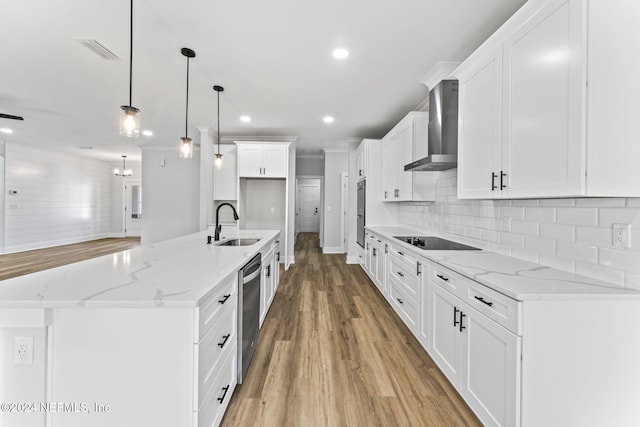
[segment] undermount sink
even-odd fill
[[[247,239],[231,239],[218,244],[218,246],[247,246],[252,245],[260,241],[262,239],[253,239],[249,238]]]

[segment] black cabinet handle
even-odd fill
[[[386,199],[388,196],[388,191],[384,191],[384,198]]]
[[[474,298],[483,303],[491,307],[493,304],[493,302],[486,301],[483,297],[475,296],[474,297]]]
[[[420,275],[421,273],[421,263],[418,261],[417,260],[416,267],[416,275]]]
[[[385,254],[388,253],[388,244],[385,244],[385,251],[384,252]]]
[[[449,281],[449,278],[446,277],[442,275],[438,274],[436,274],[437,277],[444,281]]]
[[[377,255],[377,251],[376,248],[373,248],[373,254],[371,254],[375,257]]]
[[[223,299],[222,299],[218,301],[221,305],[223,304],[229,299],[231,295],[229,294],[225,294],[227,295],[223,295]]]
[[[266,271],[267,269],[266,276],[267,278],[271,277],[271,265],[267,265]]]
[[[276,259],[279,263],[280,259],[280,252],[277,252],[276,257]]]
[[[218,344],[219,347],[222,348],[224,347],[227,341],[231,335],[232,334],[227,334],[222,337],[223,339],[223,341],[219,343]]]
[[[495,180],[497,177],[497,173],[496,175],[493,171],[491,174],[491,191],[495,191],[497,188],[497,186],[495,184]]]
[[[403,273],[398,271],[397,273],[399,275],[397,276],[404,277],[404,274]]]
[[[404,256],[404,253],[400,251],[397,251],[398,254],[402,256]]]
[[[467,316],[460,310],[460,316],[459,327],[459,331],[462,332],[467,327],[463,326],[463,318]]]
[[[458,324],[459,323],[457,319],[457,313],[462,311],[460,310],[458,310],[457,307],[454,306],[454,320],[453,325],[455,328]]]
[[[223,392],[222,396],[218,398],[217,399],[220,404],[222,404],[227,393],[230,387],[228,384],[227,386],[222,388]]]
[[[399,298],[396,298],[397,300],[400,304],[404,304],[403,300]]]
[[[500,173],[500,189],[502,190],[507,187],[506,186],[504,183],[504,179],[506,176],[506,172],[505,174],[502,170]]]

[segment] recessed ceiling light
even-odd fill
[[[333,118],[335,117],[329,116],[325,116],[323,119],[324,123],[333,123],[335,119]]]
[[[84,150],[91,150],[94,148],[91,146],[80,146],[77,148]]]
[[[333,51],[333,57],[337,59],[344,59],[348,57],[349,55],[349,53],[347,49],[343,48],[338,48]]]
[[[8,128],[0,128],[0,132],[6,134],[12,134],[13,132],[13,130]]]
[[[153,132],[149,130],[144,130],[143,129],[142,134],[145,136],[149,137],[153,135]]]
[[[240,120],[245,123],[247,123],[251,122],[251,117],[249,116],[244,115],[240,117]]]

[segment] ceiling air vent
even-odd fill
[[[78,38],[74,38],[79,42],[89,49],[102,58],[106,60],[116,60],[120,59],[118,56],[96,40],[92,39]]]

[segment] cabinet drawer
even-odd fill
[[[389,286],[389,298],[394,309],[405,322],[415,335],[416,334],[419,315],[418,297],[411,294],[411,292],[404,284],[400,282],[394,277],[390,275]]]
[[[462,300],[496,322],[517,335],[521,335],[520,329],[521,303],[481,284],[474,281],[470,281],[466,290],[464,299]]]
[[[224,279],[221,284],[217,286],[209,296],[205,298],[196,310],[198,321],[198,332],[196,335],[198,338],[198,342],[203,338],[215,322],[217,313],[224,309],[229,305],[236,305],[237,287],[237,273],[233,274]]]
[[[236,301],[234,295],[233,300],[234,306],[229,305],[225,305],[225,309],[218,314],[214,323],[208,332],[198,345],[198,382],[199,398],[198,405],[201,405],[204,398],[204,392],[210,388],[220,369],[220,361],[227,350],[231,347],[235,347],[237,342],[237,311],[235,307]]]
[[[236,364],[237,354],[237,348],[235,343],[227,349],[224,355],[224,359],[217,370],[214,380],[212,381],[211,388],[207,391],[197,412],[198,426],[213,426],[218,425],[230,400],[237,382]]]
[[[471,280],[440,265],[433,262],[431,270],[431,275],[430,279],[432,283],[436,284],[452,293],[461,299],[465,298],[466,289]]]
[[[389,270],[390,276],[394,277],[398,281],[403,283],[412,292],[414,296],[419,295],[419,275],[417,275],[417,263],[412,266],[394,252],[393,251],[389,259]]]

